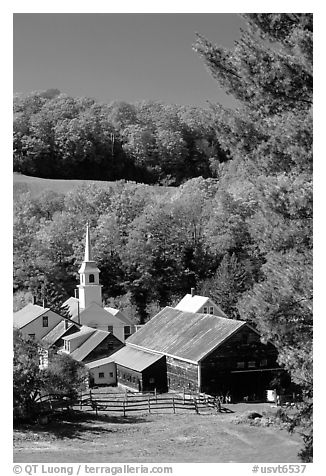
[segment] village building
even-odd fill
[[[90,387],[97,386],[113,386],[117,385],[117,378],[116,365],[111,356],[104,358],[87,363],[86,362],[86,366],[89,370],[90,374],[90,381],[89,383]]]
[[[182,299],[174,308],[186,312],[201,313],[208,314],[212,314],[218,316],[228,318],[219,307],[208,297],[197,295],[195,293],[195,289],[191,287],[191,293],[185,295]]]
[[[124,343],[114,336],[113,333],[93,328],[83,325],[79,331],[67,336],[63,336],[63,348],[58,351],[61,353],[65,353],[69,355],[75,360],[86,363],[106,357],[108,357],[124,346]]]
[[[63,317],[56,313],[49,308],[38,305],[33,303],[29,303],[22,309],[14,313],[13,320],[13,324],[15,328],[19,329],[24,337],[28,337],[39,341],[62,321]]]
[[[166,377],[166,389],[177,391],[185,390],[213,394],[231,395],[234,400],[246,399],[253,400],[265,399],[270,382],[280,370],[276,361],[278,352],[271,343],[263,344],[260,340],[259,333],[244,321],[229,319],[209,313],[186,312],[176,308],[166,307],[128,339],[125,348],[112,356],[117,365],[119,382],[137,389],[139,375],[146,371],[146,379],[151,384],[144,389],[155,388],[159,390],[163,389],[162,374]],[[144,361],[143,368],[139,367],[138,362]],[[148,366],[145,361],[145,353],[147,352]]]
[[[72,320],[84,325],[112,333],[120,340],[124,342],[129,336],[135,332],[135,325],[120,311],[111,307],[103,307],[102,298],[102,286],[99,279],[100,270],[98,268],[96,262],[92,259],[90,234],[88,225],[87,225],[85,245],[85,252],[84,259],[79,270],[80,280],[78,287],[78,297],[76,289],[75,296],[68,299],[63,303],[62,307],[67,307]]]

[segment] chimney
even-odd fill
[[[191,297],[194,297],[195,295],[195,288],[191,288]]]
[[[78,324],[80,324],[80,307],[79,302],[78,300],[77,306],[78,320]]]
[[[47,307],[46,306],[46,301],[44,298],[42,302],[43,304],[43,308]]]
[[[34,294],[32,297],[32,304],[35,305],[36,305],[36,297]]]

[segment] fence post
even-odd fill
[[[198,406],[197,402],[196,397],[193,397],[194,405],[196,414],[199,414]]]
[[[96,402],[95,405],[96,417],[98,417],[98,407]]]
[[[155,387],[154,392],[155,398],[156,404],[157,402],[157,391]]]
[[[126,416],[125,403],[125,399],[123,402],[123,416],[125,417]]]
[[[151,413],[150,400],[150,395],[148,398],[148,409],[149,413]]]
[[[172,398],[173,411],[174,415],[176,413],[175,408],[175,404],[174,395]]]
[[[183,403],[185,406],[185,387],[183,387]]]

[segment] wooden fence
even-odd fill
[[[191,410],[197,414],[209,411],[217,411],[215,412],[229,411],[225,408],[222,408],[219,399],[210,395],[200,394],[167,394],[159,395],[154,392],[144,394],[127,392],[123,393],[107,393],[91,390],[89,392],[80,394],[78,400],[73,401],[63,396],[59,397],[55,395],[47,395],[40,397],[39,402],[44,412],[65,408],[72,408],[87,409],[93,411],[98,415],[98,411],[110,413],[119,413],[124,416],[128,414],[136,412],[143,413],[159,413],[168,411],[174,413]]]

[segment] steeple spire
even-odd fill
[[[90,238],[89,223],[87,222],[86,232],[85,251],[84,261],[87,262],[92,261],[91,254],[91,243]]]
[[[102,304],[101,286],[99,282],[99,275],[100,271],[97,266],[95,261],[93,261],[91,251],[91,245],[89,224],[87,223],[86,231],[85,250],[84,261],[83,261],[79,270],[80,280],[80,284],[78,285],[79,291],[79,298],[80,308],[83,309],[87,308],[92,302],[97,304],[101,306]]]

